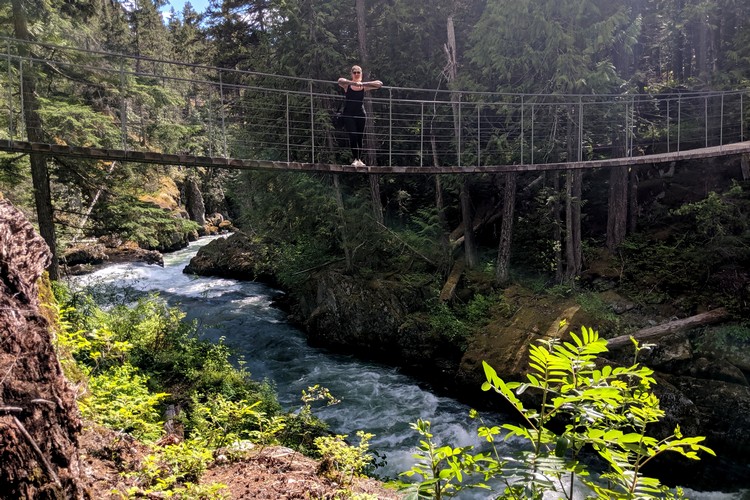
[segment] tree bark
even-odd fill
[[[742,154],[741,161],[741,169],[743,180],[750,180],[750,154]]]
[[[340,232],[341,236],[342,244],[345,256],[346,271],[349,272],[352,268],[352,260],[350,246],[348,241],[345,214],[345,208],[341,191],[338,174],[334,174],[332,175],[337,208],[337,212],[340,220],[341,228]]]
[[[629,192],[628,211],[628,230],[630,234],[634,233],[637,229],[638,217],[639,213],[638,206],[638,185],[639,181],[638,176],[638,167],[633,166],[630,170]]]
[[[608,202],[608,209],[606,243],[607,248],[610,252],[614,252],[626,236],[628,209],[628,166],[614,167],[610,168]]]
[[[574,233],[573,234],[574,260],[574,266],[575,276],[579,275],[583,267],[582,258],[581,214],[582,202],[582,186],[583,170],[574,170],[572,174],[573,176],[573,212],[572,216]]]
[[[472,269],[478,265],[478,259],[473,228],[473,222],[472,203],[469,185],[469,181],[467,176],[463,176],[460,192],[460,198],[462,217],[464,228],[464,247],[466,267]],[[457,77],[457,53],[453,14],[448,16],[446,24],[447,38],[447,42],[444,46],[447,60],[446,71],[447,77],[449,84],[455,81]],[[452,99],[455,138],[459,141],[461,136],[460,132],[459,107],[458,94],[453,94]]]
[[[56,249],[56,237],[53,214],[50,181],[46,158],[43,154],[31,153],[30,158],[31,170],[38,224],[40,233],[52,253],[52,258],[47,269],[51,279],[55,280],[59,279],[59,265]],[[40,115],[38,111],[39,106],[36,94],[36,81],[31,67],[27,64],[24,68],[22,82],[23,108],[27,137],[30,142],[45,143]],[[12,0],[14,29],[16,38],[23,40],[32,40],[28,28],[26,15],[21,0]],[[29,56],[29,50],[27,45],[22,43],[18,45],[19,57],[24,58]]]
[[[569,283],[574,279],[575,272],[573,235],[573,220],[572,216],[573,210],[573,189],[572,174],[569,170],[565,175],[565,254],[566,258],[565,263],[565,281]]]
[[[628,335],[623,335],[606,340],[608,348],[613,349],[623,347],[629,345],[633,345],[630,339],[632,337],[642,343],[653,341],[670,334],[676,333],[691,328],[719,322],[729,318],[729,312],[724,308],[718,308],[701,314],[642,329]]]
[[[562,224],[561,215],[562,205],[560,199],[561,194],[560,179],[560,171],[555,171],[551,174],[554,196],[551,212],[553,227],[553,240],[555,243],[554,250],[554,262],[556,283],[561,283],[563,278],[562,243]]]
[[[51,255],[43,239],[35,234],[32,226],[19,211],[6,200],[0,200],[0,322],[0,446],[0,494],[3,498],[44,499],[78,499],[83,497],[83,489],[80,484],[81,471],[78,456],[78,435],[82,428],[74,396],[64,377],[53,346],[48,322],[49,310],[45,314],[40,306],[38,284],[45,268],[50,262]]]
[[[509,172],[505,174],[505,183],[503,197],[503,205],[501,231],[498,252],[496,272],[496,283],[501,285],[507,283],[509,276],[510,260],[514,215],[517,181],[517,172]]]
[[[441,230],[440,239],[440,244],[445,262],[450,263],[451,259],[451,252],[448,221],[445,214],[444,197],[440,175],[435,175],[435,201],[438,218]],[[437,148],[434,134],[430,135],[434,166],[439,166],[439,159],[437,153]]]
[[[473,216],[472,205],[470,190],[469,179],[467,175],[463,175],[460,191],[460,199],[461,209],[464,226],[464,247],[466,267],[471,270],[477,266],[478,260],[472,220]]]

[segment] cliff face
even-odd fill
[[[40,309],[38,297],[38,281],[51,258],[48,247],[21,213],[7,201],[0,199],[0,465],[0,491],[7,498],[69,499],[82,497],[79,481],[79,460],[77,454],[77,441],[81,426],[73,394],[67,384],[52,345],[48,322]]]

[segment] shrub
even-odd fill
[[[491,445],[491,451],[472,455],[470,448],[437,447],[432,443],[428,425],[419,421],[415,427],[425,438],[416,456],[421,461],[405,474],[422,478],[414,488],[419,493],[428,492],[436,498],[464,488],[464,476],[481,474],[483,479],[470,486],[486,487],[489,479],[504,481],[505,487],[499,498],[542,498],[548,491],[566,498],[573,498],[573,484],[577,477],[590,488],[588,498],[669,498],[675,495],[656,479],[643,476],[640,470],[651,460],[667,451],[676,452],[690,459],[698,459],[698,452],[714,453],[702,444],[704,437],[683,437],[678,426],[670,437],[660,440],[647,436],[647,426],[661,419],[664,413],[650,387],[655,383],[652,370],[635,364],[629,367],[596,366],[595,359],[607,350],[606,340],[600,339],[597,332],[583,326],[580,337],[571,332],[571,342],[545,341],[530,346],[528,375],[525,382],[504,382],[487,363],[483,363],[486,379],[481,389],[498,393],[516,409],[523,421],[522,425],[508,423],[497,426],[481,425],[479,435]],[[526,443],[525,449],[510,457],[501,457],[494,444],[500,439],[520,439]],[[584,448],[592,448],[606,465],[606,470],[597,475],[580,460]],[[540,408],[526,408],[518,397],[527,390],[539,392]],[[561,431],[552,431],[552,422],[565,424]]]

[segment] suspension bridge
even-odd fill
[[[38,153],[84,159],[232,169],[387,174],[445,174],[584,169],[651,164],[750,153],[746,133],[748,89],[724,91],[675,91],[632,94],[579,95],[516,94],[386,86],[367,94],[368,122],[366,131],[367,167],[349,166],[347,134],[332,127],[331,116],[340,106],[343,98],[335,81],[309,79],[201,65],[0,38],[0,79],[1,83],[0,150],[17,153]],[[30,131],[25,112],[23,81],[32,74],[37,82],[36,92],[42,102],[40,130]]]

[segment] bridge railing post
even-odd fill
[[[583,151],[583,108],[583,103],[582,96],[579,96],[578,111],[579,116],[578,133],[578,153],[577,157],[579,162],[582,161]]]
[[[420,146],[419,153],[420,163],[420,167],[422,167],[424,163],[424,130],[425,126],[424,113],[424,101],[420,101]]]
[[[670,108],[671,98],[667,96],[666,105],[666,129],[667,151],[668,153],[671,152],[671,145],[670,141],[671,137],[670,125],[671,119]]]
[[[25,106],[24,97],[23,72],[24,74],[23,65],[23,59],[19,59],[19,67],[20,97],[20,106],[19,110],[21,119],[20,121],[21,125],[26,123],[25,112],[24,113]],[[28,130],[25,129],[26,135],[26,139],[28,139]]]
[[[221,122],[222,130],[222,134],[223,150],[224,158],[228,158],[227,135],[226,131],[225,116],[225,105],[223,85],[223,81],[222,72],[219,68],[219,81],[220,103]]]
[[[724,113],[724,92],[721,93],[720,108],[720,115],[719,138],[719,146],[723,148],[723,135]]]
[[[287,162],[291,162],[291,147],[290,124],[290,113],[289,92],[285,92],[285,107],[286,129],[286,152]]]
[[[709,123],[708,102],[708,97],[707,94],[704,98],[704,147],[707,148],[709,143],[708,138]]]
[[[393,165],[392,157],[393,137],[393,104],[392,89],[389,88],[389,94],[388,109],[389,113],[388,126],[388,165],[391,166]]]
[[[525,160],[524,157],[524,145],[525,139],[524,128],[525,124],[524,120],[525,116],[524,115],[525,109],[524,96],[521,94],[520,115],[520,164],[523,165]]]
[[[121,146],[124,151],[128,150],[127,141],[127,107],[126,84],[126,80],[123,60],[121,59],[119,73],[120,71],[120,118]]]
[[[481,165],[481,103],[477,101],[477,134],[476,138],[477,146],[477,166],[480,167]]]
[[[12,81],[13,83],[12,72],[12,60],[11,55],[10,40],[6,40],[7,59],[8,69],[7,67],[8,79],[8,85],[7,83],[8,91],[8,105],[9,119],[8,123],[9,131],[9,139],[12,140],[14,139],[14,135],[13,120],[14,116],[13,103],[13,88]]]
[[[462,114],[461,112],[462,108],[461,93],[458,94],[457,111],[458,116],[457,139],[457,165],[459,168],[462,166],[461,157],[462,150],[461,146],[462,140],[462,136],[461,132],[462,126]]]
[[[530,142],[530,164],[534,166],[534,139],[535,117],[535,104],[536,103],[532,102],[531,109],[531,119]]]
[[[310,124],[311,128],[310,132],[311,148],[311,163],[315,163],[315,129],[314,124],[315,118],[314,107],[313,86],[313,82],[309,80],[310,109]]]
[[[678,106],[677,123],[677,152],[680,152],[681,134],[681,111],[682,97],[679,93],[677,102]]]

